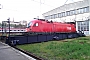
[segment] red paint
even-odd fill
[[[76,32],[76,29],[74,24],[61,23],[57,22],[50,22],[38,20],[29,21],[33,24],[30,25],[30,27],[26,28],[26,32],[62,32],[66,33],[71,32]]]

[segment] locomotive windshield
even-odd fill
[[[27,28],[29,28],[32,24],[32,22],[30,22],[27,24]]]

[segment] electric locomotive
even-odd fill
[[[40,33],[38,32],[43,33],[43,32],[46,33],[51,33],[55,32],[58,33],[56,32],[61,33],[71,33],[76,32],[76,29],[74,24],[62,23],[58,22],[54,22],[42,19],[38,19],[30,21],[27,25],[26,32],[33,32]]]

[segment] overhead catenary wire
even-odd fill
[[[64,5],[70,0],[66,0],[64,4],[62,5]],[[74,0],[71,1],[74,2]]]
[[[69,0],[66,0],[64,4],[65,5],[68,1]]]
[[[40,3],[40,7],[42,4],[44,5],[55,8],[56,7],[48,4],[45,4],[45,2],[41,3],[43,2],[40,0],[41,1],[31,0],[32,1],[39,3]],[[14,11],[18,11],[20,10],[8,9],[4,8],[2,9]],[[64,4],[65,5],[66,4],[68,0],[66,0]],[[72,0],[72,1],[73,1],[74,0]]]
[[[41,4],[52,7],[56,7],[48,4],[45,4],[45,1],[43,4],[41,0],[39,1],[41,2],[34,0],[30,0]]]
[[[42,5],[44,5],[54,8],[56,7],[49,5],[45,3],[45,0],[44,1],[42,4],[42,0],[37,1],[35,0],[30,0],[32,1],[40,4],[40,8],[39,13],[40,11],[39,15],[43,14],[42,13]],[[36,17],[39,18],[39,16]]]

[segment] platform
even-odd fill
[[[0,60],[37,60],[33,58],[17,50],[13,48],[8,45],[1,42],[0,43]]]

